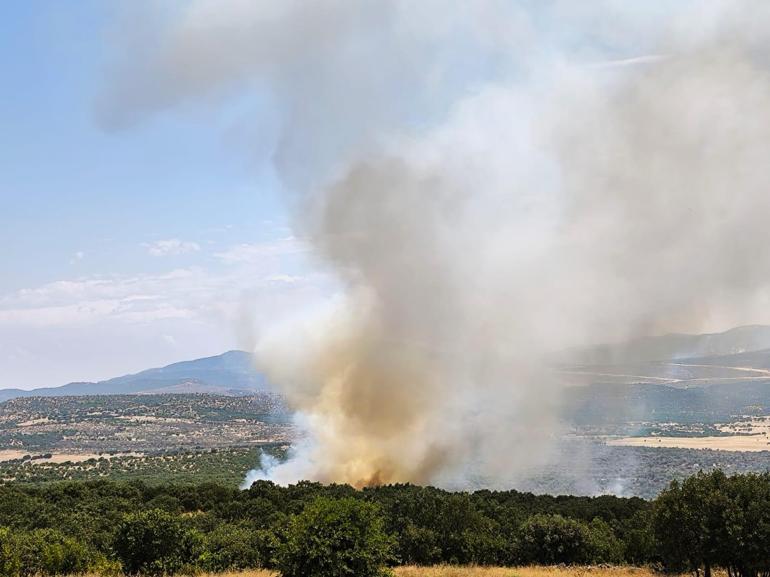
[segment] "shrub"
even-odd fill
[[[623,528],[625,548],[624,556],[624,560],[635,565],[642,565],[657,560],[655,536],[652,527],[651,512],[646,511],[639,511],[626,521]]]
[[[398,556],[400,562],[409,565],[432,565],[440,562],[442,552],[440,547],[437,533],[430,528],[422,527],[409,523],[404,528],[398,538]]]
[[[196,563],[200,552],[200,538],[197,532],[185,527],[179,517],[159,509],[155,509],[127,515],[117,531],[114,543],[114,550],[122,563],[124,573],[131,575],[139,574],[150,575],[172,575],[192,566]]]
[[[0,577],[14,577],[19,574],[21,566],[18,552],[12,531],[3,526],[0,530]]]
[[[594,564],[603,563],[619,564],[623,562],[624,558],[625,548],[623,542],[618,539],[609,525],[604,521],[598,518],[594,518],[588,526],[587,557],[587,561]]]
[[[259,533],[238,525],[226,524],[218,527],[207,535],[205,541],[205,551],[201,558],[200,565],[204,570],[212,572],[219,572],[248,569],[263,566],[260,556],[261,542]]]
[[[351,498],[339,499],[318,498],[307,506],[302,513],[293,517],[287,530],[286,540],[279,549],[278,568],[284,577],[376,577],[383,574],[385,564],[390,560],[392,541],[384,530],[384,524],[378,507],[373,504]]]
[[[29,532],[21,532],[14,537],[16,551],[18,555],[20,565],[19,574],[24,575],[53,575],[80,574],[88,572],[92,567],[96,559],[97,555],[84,544],[53,529],[39,529]]]
[[[519,561],[525,563],[552,564],[577,564],[589,562],[588,548],[589,530],[585,524],[577,520],[565,518],[559,515],[536,514],[529,518],[522,526],[517,545],[517,549]]]
[[[709,473],[700,473],[679,483],[675,482],[656,499],[653,514],[653,524],[659,552],[664,565],[671,571],[688,571],[698,572],[703,568],[705,577],[710,577],[713,568],[720,567],[728,570],[731,575],[742,577],[753,577],[770,574],[770,556],[767,545],[770,541],[770,474],[747,474],[727,477],[720,470]]]

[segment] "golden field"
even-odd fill
[[[627,567],[546,567],[540,566],[508,568],[490,567],[446,566],[424,567],[412,567],[407,566],[394,569],[397,577],[653,577],[654,572],[647,568]]]
[[[648,568],[628,567],[548,567],[538,566],[510,568],[462,566],[442,566],[426,567],[405,566],[394,568],[395,577],[660,577]],[[278,577],[277,573],[265,570],[249,571],[209,575],[205,577]]]

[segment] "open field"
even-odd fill
[[[700,449],[756,452],[770,450],[770,417],[755,417],[747,420],[721,424],[717,424],[711,428],[717,435],[664,435],[650,435],[607,439],[606,444],[614,446]]]
[[[696,449],[705,449],[727,451],[736,451],[755,452],[768,451],[770,447],[770,442],[766,436],[752,435],[750,436],[727,436],[705,437],[661,437],[657,436],[643,437],[629,437],[608,440],[607,444],[612,446]]]
[[[655,577],[659,575],[647,568],[623,566],[615,567],[570,567],[560,566],[552,567],[542,566],[520,567],[492,567],[440,565],[442,566],[426,567],[407,566],[395,568],[394,573],[396,577]],[[279,577],[277,573],[265,570],[252,570],[252,571],[212,574],[202,574],[206,577]]]
[[[624,566],[618,567],[569,567],[559,566],[555,567],[539,566],[506,568],[502,567],[476,567],[443,565],[432,567],[400,567],[395,569],[396,577],[651,577],[657,574],[647,568],[641,568]]]

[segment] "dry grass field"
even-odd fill
[[[631,567],[545,567],[539,566],[510,568],[488,567],[441,566],[429,567],[406,567],[398,567],[395,571],[396,577],[653,577],[654,573],[650,569]]]
[[[626,567],[543,567],[539,566],[514,568],[449,566],[419,567],[414,566],[397,567],[394,571],[396,577],[658,577],[655,573],[648,568]],[[277,573],[264,570],[205,575],[205,577],[278,577]]]

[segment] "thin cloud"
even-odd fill
[[[287,237],[272,241],[260,243],[244,243],[233,246],[221,252],[215,253],[215,257],[228,264],[255,264],[271,258],[292,255],[298,255],[309,251],[308,245],[292,235]]]
[[[171,256],[186,254],[199,251],[201,246],[198,243],[190,241],[183,241],[177,238],[159,240],[152,243],[144,243],[143,246],[147,248],[149,254],[156,257]]]

